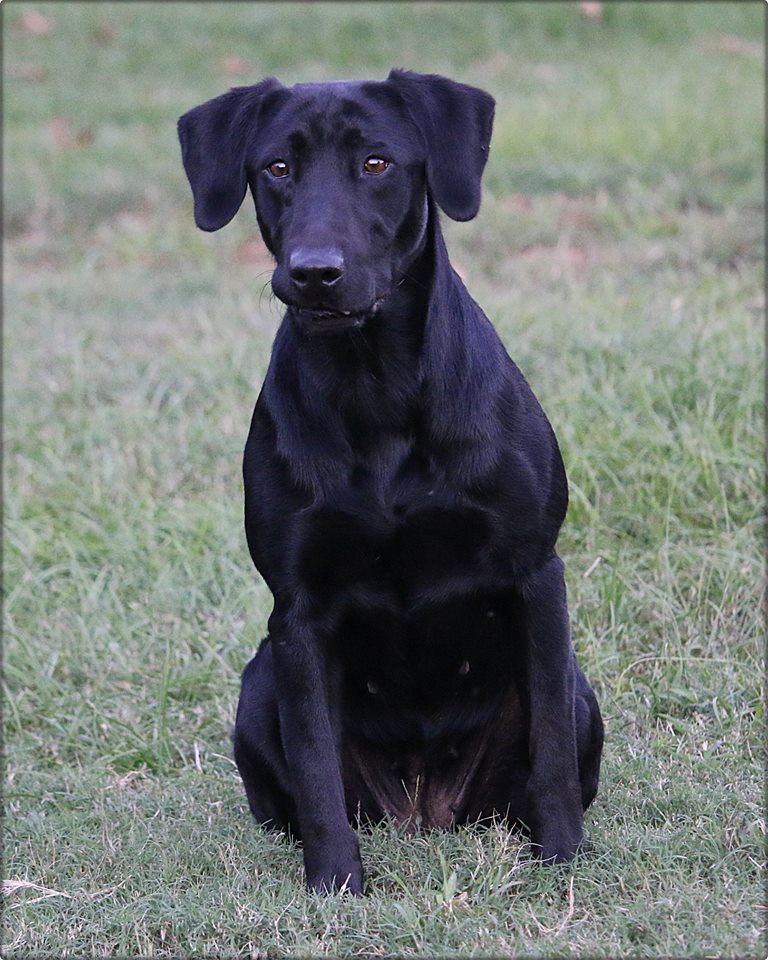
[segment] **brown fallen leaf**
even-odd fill
[[[522,194],[513,194],[504,198],[501,202],[501,206],[505,209],[513,211],[527,211],[531,210],[533,206],[533,202],[529,196]]]
[[[555,246],[550,246],[539,244],[533,244],[519,251],[517,258],[543,266],[550,266],[553,276],[561,276],[565,270],[580,275],[590,263],[590,253],[586,248],[572,245],[559,244]]]
[[[13,79],[27,80],[37,82],[44,80],[48,76],[48,72],[47,68],[41,65],[29,62],[23,62],[12,66],[9,70],[9,76]]]
[[[262,264],[266,262],[271,262],[271,257],[265,245],[261,239],[253,237],[240,245],[237,249],[235,255],[236,262],[243,264]]]
[[[46,35],[52,32],[55,27],[55,22],[50,18],[34,10],[28,10],[23,13],[20,20],[21,29],[26,32],[35,35]]]
[[[55,146],[63,149],[71,146],[73,138],[71,120],[66,116],[61,115],[53,118],[48,125],[48,130],[51,138]]]
[[[92,33],[91,37],[93,41],[100,45],[109,45],[114,39],[114,31],[110,24],[105,21],[100,21]]]
[[[88,128],[75,130],[69,117],[65,115],[60,115],[53,118],[48,125],[49,134],[55,147],[62,150],[82,147],[90,145],[94,140],[93,132]]]
[[[221,60],[220,68],[223,73],[230,76],[248,76],[253,72],[253,68],[250,62],[240,57],[229,57]]]
[[[579,5],[579,8],[582,14],[588,18],[594,20],[598,20],[602,19],[603,11],[603,4],[597,0],[582,0]]]
[[[716,44],[716,48],[722,52],[733,53],[753,57],[759,60],[763,55],[764,48],[762,44],[749,41],[734,35],[721,35]]]

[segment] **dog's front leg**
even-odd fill
[[[281,733],[302,838],[307,884],[311,890],[330,892],[344,888],[357,896],[363,893],[363,876],[357,837],[347,818],[338,744],[334,731],[328,699],[328,675],[323,663],[319,630],[309,617],[300,611],[300,603],[296,599],[285,613],[277,610],[270,616],[269,631],[272,639]]]
[[[578,768],[575,708],[575,674],[562,561],[554,554],[546,564],[527,578],[523,592],[527,633],[527,680],[530,712],[529,755],[531,770],[527,789],[531,836],[543,860],[556,863],[570,861],[580,848],[583,838],[583,812]]]

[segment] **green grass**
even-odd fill
[[[765,852],[762,582],[763,578],[763,6],[756,3],[606,4],[601,22],[591,22],[574,3],[282,4],[3,3],[5,212],[4,391],[5,957],[354,955],[443,956],[762,957],[760,906]],[[440,71],[491,90],[499,103],[481,216],[471,224],[446,224],[452,256],[542,400],[560,439],[571,483],[571,505],[563,536],[576,648],[604,708],[607,740],[601,791],[586,820],[593,852],[565,870],[542,870],[516,836],[499,827],[405,838],[385,824],[361,836],[370,894],[358,903],[304,892],[299,849],[251,824],[228,746],[240,671],[263,636],[270,597],[251,569],[242,532],[240,454],[280,313],[268,290],[269,269],[248,203],[230,228],[210,237],[196,231],[175,137],[175,117],[205,98],[273,72],[285,80],[383,75],[393,65]],[[30,11],[49,18],[49,33],[29,32]]]

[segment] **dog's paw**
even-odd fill
[[[348,893],[355,896],[363,896],[364,876],[356,837],[352,834],[351,840],[347,842],[337,842],[331,850],[315,851],[310,855],[305,851],[305,860],[307,887],[312,891],[325,894],[338,893]]]
[[[585,851],[585,843],[581,828],[575,826],[570,829],[557,829],[543,830],[539,833],[532,836],[532,843],[538,857],[544,864],[563,864],[571,862],[576,856]]]
[[[357,863],[344,867],[329,868],[325,870],[311,873],[307,872],[307,886],[310,891],[324,894],[347,893],[356,896],[363,896],[364,877],[361,864]]]

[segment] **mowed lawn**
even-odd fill
[[[763,5],[759,3],[623,3],[581,7],[576,3],[7,3],[1,10],[4,48],[4,829],[4,957],[462,956],[759,957],[764,854],[763,559]],[[274,73],[285,81],[384,76],[392,65],[444,73],[491,90],[499,104],[481,214],[472,224],[446,224],[452,258],[541,399],[559,437],[571,484],[571,505],[559,546],[566,562],[575,647],[602,703],[607,735],[601,790],[586,822],[592,851],[569,868],[543,869],[516,835],[498,826],[405,838],[386,823],[361,837],[369,895],[358,902],[304,892],[300,849],[252,824],[228,746],[241,670],[263,637],[271,599],[252,569],[242,530],[240,457],[281,310],[269,289],[270,261],[258,237],[250,200],[227,230],[208,236],[196,231],[175,135],[176,116],[210,96]]]

